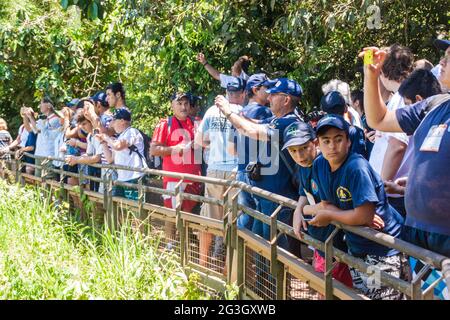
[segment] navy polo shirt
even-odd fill
[[[266,151],[264,156],[259,155],[258,159],[262,165],[261,172],[261,181],[254,181],[250,180],[251,184],[258,187],[284,196],[293,199],[298,199],[298,191],[296,186],[294,186],[291,170],[294,171],[296,164],[289,154],[287,149],[280,151],[284,144],[283,134],[286,127],[295,122],[302,121],[294,111],[278,118],[274,117],[262,121],[262,123],[267,125],[268,141],[259,141],[260,146],[266,146]],[[284,161],[280,155],[280,152],[283,153]],[[272,150],[276,152],[272,155]]]
[[[414,134],[414,152],[405,195],[405,202],[407,214],[405,224],[412,227],[429,232],[437,233],[450,236],[450,188],[449,184],[450,180],[450,101],[445,102],[428,112],[427,107],[433,97],[410,106],[396,110],[396,117],[401,128],[408,135]],[[430,151],[429,144],[432,140],[437,148]],[[441,130],[439,136],[432,137],[437,128]]]
[[[376,213],[384,221],[385,227],[381,231],[395,237],[400,236],[403,219],[399,213],[389,205],[387,199],[383,183],[380,176],[373,170],[368,161],[358,154],[350,153],[345,161],[338,170],[333,173],[327,160],[323,158],[318,158],[314,163],[313,168],[314,174],[317,178],[319,193],[320,198],[333,204],[337,207],[343,210],[352,210],[368,202],[374,203]],[[391,249],[349,232],[345,231],[347,244],[351,253],[357,256],[371,255],[382,256],[390,256],[399,252]]]
[[[318,186],[316,182],[317,178],[313,177],[313,166],[309,167],[303,167],[299,166],[298,176],[299,182],[299,195],[302,196],[307,197],[306,192],[310,194],[314,199],[315,203],[317,204],[321,202]],[[331,224],[325,227],[319,227],[308,225],[307,233],[316,239],[320,241],[325,242],[326,240],[335,228],[336,227]],[[339,237],[336,236],[333,240],[334,245],[340,249],[346,251],[346,248],[343,248],[342,241],[338,241]],[[324,256],[324,252],[318,251],[321,256]],[[323,158],[320,154],[317,158]]]
[[[259,150],[257,141],[246,136],[239,134],[235,129],[235,134],[232,138],[237,147],[238,153],[238,171],[244,171],[249,162],[253,161],[257,161],[257,157]],[[255,102],[251,102],[242,109],[241,115],[247,118],[260,121],[272,117],[273,115],[269,107],[261,105]],[[250,142],[251,140],[252,149],[250,149]]]

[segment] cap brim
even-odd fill
[[[435,47],[443,51],[447,50],[447,49],[450,45],[450,40],[439,39],[435,39],[433,43],[434,43]]]
[[[308,134],[302,137],[295,138],[291,139],[283,145],[282,150],[284,150],[289,147],[292,146],[297,146],[302,145],[312,140],[314,138]]]
[[[320,131],[327,127],[333,127],[339,129],[339,130],[348,131],[348,127],[339,125],[337,124],[326,123],[326,124],[319,126],[316,127],[316,134],[318,135]]]

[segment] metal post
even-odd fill
[[[334,300],[333,289],[333,281],[332,277],[333,265],[333,240],[336,234],[338,233],[339,229],[335,228],[329,237],[325,240],[325,270],[324,274],[325,282],[325,300]]]
[[[237,223],[238,201],[238,192],[232,198],[231,215],[231,219],[228,212],[225,227],[226,234],[224,239],[226,244],[227,250],[227,280],[230,284],[235,276],[235,271],[233,268],[233,264],[234,252],[237,248],[238,243],[237,228]],[[227,191],[224,201],[228,202],[229,196]],[[228,205],[225,207],[228,208]],[[224,222],[225,225],[225,219]],[[239,277],[239,275],[236,276]]]
[[[415,278],[411,281],[411,290],[412,294],[411,299],[414,300],[422,300],[423,298],[421,287],[422,287],[421,281],[425,274],[431,269],[431,265],[425,265],[418,273]]]
[[[243,294],[245,290],[245,249],[244,240],[240,237],[238,235],[237,244],[237,284],[239,291],[239,299],[243,300]]]
[[[181,218],[181,212],[182,198],[180,190],[180,187],[183,181],[184,180],[180,180],[176,185],[174,189],[175,193],[175,201],[176,223],[176,227],[179,233],[180,241],[180,257],[181,265],[184,267],[187,261],[186,253],[187,247],[187,242],[189,241],[186,241],[187,233],[185,229],[185,226]]]
[[[270,236],[271,256],[270,271],[273,276],[277,277],[278,272],[277,267],[278,269],[277,250],[278,231],[277,226],[277,216],[281,210],[283,206],[279,205],[270,217],[271,221],[270,230]],[[281,232],[280,235],[282,235]]]
[[[143,219],[144,211],[145,193],[143,189],[143,180],[144,176],[143,176],[138,179],[138,217],[140,220]]]
[[[83,183],[84,175],[83,171],[80,167],[79,169],[79,191],[80,205],[81,203],[80,210],[80,217],[83,222],[86,217],[85,215],[86,211],[85,208],[84,195],[84,191],[82,181]]]

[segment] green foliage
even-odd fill
[[[209,62],[228,74],[233,62],[240,56],[246,54],[254,59],[249,72],[264,71],[273,77],[284,75],[296,79],[305,91],[303,106],[309,108],[318,103],[321,95],[321,85],[334,77],[350,82],[353,88],[361,87],[360,63],[356,55],[364,46],[373,45],[383,46],[398,43],[411,47],[418,58],[427,58],[434,63],[438,63],[439,53],[432,45],[432,39],[440,34],[448,36],[449,9],[447,0],[421,1],[327,0],[246,0],[219,1],[215,0],[187,1],[169,0],[163,1],[141,0],[4,0],[5,4],[0,10],[0,113],[18,124],[17,111],[22,103],[33,104],[45,93],[51,94],[58,102],[70,97],[87,96],[104,87],[110,82],[120,80],[126,85],[128,103],[134,113],[137,126],[150,133],[158,119],[169,112],[168,95],[175,89],[188,89],[206,97],[203,108],[208,107],[216,94],[221,92],[217,83],[194,58],[199,51],[204,52]],[[379,29],[369,29],[368,24],[373,18],[372,4],[378,4],[381,11],[381,24]]]
[[[96,230],[78,223],[62,209],[57,209],[44,198],[39,189],[24,189],[17,186],[8,185],[0,179],[0,267],[0,299],[205,299],[209,296],[198,290],[198,279],[193,276],[188,278],[177,261],[171,255],[159,253],[157,240],[143,237],[141,233],[133,231],[130,225],[124,225],[119,232],[112,233],[107,227]]]

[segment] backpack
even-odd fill
[[[153,169],[157,169],[159,168],[155,167],[154,157],[150,156],[150,146],[151,140],[149,136],[143,132],[141,130],[137,129],[141,135],[143,139],[144,149],[144,155],[141,154],[135,145],[129,146],[130,154],[135,151],[143,161],[147,167],[148,168]]]

